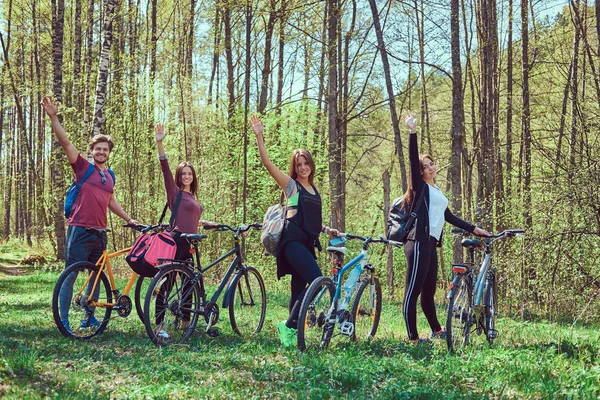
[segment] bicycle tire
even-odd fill
[[[88,302],[89,296],[94,277],[88,278],[92,274],[97,274],[99,269],[94,263],[82,261],[73,264],[66,268],[60,276],[54,288],[52,302],[53,317],[58,330],[66,337],[78,340],[86,340],[102,333],[108,324],[112,310],[112,307],[89,307]],[[92,296],[93,301],[104,303],[112,303],[112,291],[106,274],[102,270],[97,285],[97,294]],[[63,308],[62,314],[66,314],[61,317],[61,308]],[[74,288],[78,288],[74,294]],[[104,309],[103,316],[101,310]]]
[[[485,308],[485,329],[486,337],[489,343],[492,344],[497,335],[497,332],[495,328],[496,317],[495,317],[498,311],[497,308],[497,286],[494,273],[491,276],[486,283]]]
[[[147,290],[152,279],[141,275],[137,278],[134,294],[134,300],[137,314],[141,322],[144,323],[144,316],[143,318],[144,312],[144,301]]]
[[[447,333],[446,340],[449,351],[454,353],[468,344],[473,323],[472,302],[472,279],[470,275],[461,275],[457,281],[455,294],[449,298],[446,326]]]
[[[363,279],[358,288],[353,302],[351,314],[353,319],[354,327],[354,332],[351,338],[355,341],[359,339],[370,339],[374,337],[377,331],[380,319],[382,306],[382,292],[380,283],[377,277],[373,277],[373,283],[368,277]],[[370,289],[365,293],[366,288]]]
[[[180,264],[167,264],[156,274],[147,290],[144,303],[144,323],[147,335],[153,343],[163,346],[180,343],[188,339],[194,331],[198,320],[201,303],[199,285],[189,286],[189,282],[194,278],[194,274],[187,266]]]
[[[265,285],[262,276],[256,268],[249,266],[245,266],[241,273],[237,274],[231,284],[228,290],[233,292],[228,293],[229,303],[229,315],[232,328],[234,332],[243,337],[250,337],[260,332],[264,323],[266,312],[266,294]]]
[[[335,291],[335,284],[329,277],[321,276],[314,280],[309,287],[304,297],[299,314],[297,332],[298,348],[303,351],[320,347],[327,347],[322,344],[324,334],[325,318],[332,304]]]

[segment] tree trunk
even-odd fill
[[[94,110],[93,131],[93,135],[105,133],[105,122],[104,109],[106,101],[106,95],[107,89],[110,59],[110,52],[112,44],[113,34],[113,21],[115,14],[115,10],[118,4],[118,0],[106,0],[105,7],[103,33],[103,38],[101,51],[96,90],[96,100]]]
[[[61,260],[65,260],[65,240],[66,238],[65,225],[63,214],[65,182],[63,169],[66,158],[63,150],[57,140],[53,138],[51,152],[54,160],[51,164],[51,184],[53,188],[53,203],[57,207],[53,210],[54,216],[54,228],[57,241],[57,259]],[[62,101],[62,78],[64,22],[64,0],[52,0],[52,36],[53,70],[53,90],[54,100],[58,102]]]
[[[82,137],[85,138],[89,137],[92,133],[92,129],[90,129],[90,103],[91,81],[93,61],[93,48],[94,44],[93,40],[94,22],[94,0],[87,0],[89,1],[87,13],[88,28],[86,38],[86,50],[85,73],[86,79],[83,104],[84,102],[83,111],[83,122]],[[79,150],[83,152],[83,149]]]
[[[268,84],[271,72],[271,61],[272,39],[276,19],[275,1],[271,0],[270,3],[269,15],[266,27],[265,28],[265,47],[263,67],[261,73],[261,85],[259,98],[258,113],[263,114],[267,104],[268,92]]]
[[[338,49],[338,28],[339,5],[337,0],[327,0],[329,13],[328,18],[328,59],[329,63],[328,68],[328,125],[329,147],[328,151],[329,155],[329,180],[331,196],[330,207],[330,226],[344,232],[344,222],[341,217],[342,183],[340,178],[341,168],[341,155],[338,113],[337,114],[338,107],[337,103],[338,97],[337,65]]]
[[[461,156],[463,152],[464,114],[463,101],[464,99],[462,77],[462,70],[460,58],[460,33],[459,20],[460,16],[459,5],[459,0],[451,0],[451,8],[450,13],[452,72],[453,72],[452,89],[452,126],[451,130],[452,146],[451,167],[450,165],[449,175],[452,191],[452,207],[456,212],[462,209],[461,199],[462,195],[462,190],[461,179],[462,175],[461,166]],[[462,258],[462,248],[460,244],[460,239],[456,237],[453,244],[453,259],[455,263],[459,262]]]
[[[220,52],[219,50],[220,46],[221,33],[220,12],[220,0],[215,0],[215,16],[213,30],[214,28],[214,35],[213,44],[214,48],[213,53],[213,58],[211,72],[208,89],[208,97],[207,102],[209,105],[213,103],[213,98],[212,94],[214,81],[218,65]],[[218,107],[217,103],[214,107]],[[217,89],[218,92],[218,86]]]
[[[286,0],[282,0],[279,17],[280,17],[279,30],[278,68],[277,79],[277,87],[275,103],[275,112],[276,118],[275,133],[278,139],[281,125],[281,111],[284,79],[285,57],[286,35],[285,28],[287,20],[286,9]]]
[[[531,204],[531,142],[530,119],[529,67],[529,47],[528,4],[527,0],[521,0],[521,5],[522,59],[522,121],[523,143],[524,168],[523,187],[523,193],[524,197],[523,206],[523,215],[526,229],[531,229],[532,225]]]
[[[511,199],[512,193],[512,150],[513,146],[512,133],[513,101],[513,32],[512,28],[513,22],[513,0],[508,0],[508,20],[507,45],[507,72],[506,119],[506,203],[510,209],[513,203]]]
[[[244,85],[245,89],[244,110],[243,146],[243,188],[242,193],[243,211],[242,222],[246,224],[247,212],[247,204],[248,180],[247,182],[248,170],[247,154],[248,148],[248,118],[250,103],[250,80],[252,71],[251,66],[251,40],[252,30],[253,10],[251,0],[247,0],[246,7],[246,46],[245,50],[246,54],[245,63],[245,80]]]
[[[224,4],[223,15],[225,43],[225,47],[227,70],[227,89],[229,102],[228,107],[228,119],[231,124],[235,108],[235,78],[232,49],[232,35],[231,16],[231,12],[229,4]]]
[[[381,55],[382,63],[384,71],[386,85],[392,122],[392,127],[394,132],[395,146],[400,170],[402,186],[402,190],[404,193],[408,186],[402,138],[399,126],[399,121],[396,108],[395,97],[393,89],[390,69],[387,51],[381,27],[377,6],[375,0],[369,0],[370,5],[373,17],[373,21],[376,33],[378,44],[378,49]]]

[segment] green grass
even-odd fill
[[[288,280],[277,281],[269,276],[267,282],[269,288],[267,321],[263,331],[255,338],[243,341],[231,331],[226,310],[221,312],[220,335],[216,339],[197,333],[187,344],[162,348],[153,347],[134,311],[126,320],[114,316],[104,334],[88,342],[73,342],[61,336],[52,321],[51,294],[59,273],[37,271],[29,275],[0,277],[0,397],[17,399],[30,398],[224,398],[247,399],[257,398],[348,399],[377,398],[393,399],[482,398],[596,398],[600,395],[600,341],[597,327],[584,327],[538,322],[523,322],[504,317],[498,321],[499,338],[492,348],[483,337],[475,337],[473,345],[461,356],[449,355],[443,342],[417,347],[407,344],[400,303],[384,302],[382,324],[375,340],[353,344],[345,340],[336,340],[326,352],[299,353],[296,349],[285,350],[279,344],[274,323],[286,318],[288,295],[286,291]],[[419,326],[422,337],[428,333],[426,321],[420,318]],[[443,320],[444,313],[441,306],[438,316]]]

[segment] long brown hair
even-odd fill
[[[290,160],[290,164],[289,175],[292,179],[296,180],[298,175],[296,171],[297,159],[302,155],[306,160],[311,169],[311,172],[308,179],[310,184],[312,185],[314,184],[315,164],[313,159],[311,155],[308,151],[304,149],[299,148],[292,151]]]
[[[180,190],[183,190],[182,175],[184,167],[188,167],[191,169],[193,177],[192,183],[190,185],[190,190],[193,195],[197,198],[198,183],[196,173],[194,167],[188,161],[184,161],[179,164],[176,169],[175,177],[175,181],[177,186]]]
[[[409,174],[408,179],[408,187],[406,191],[403,196],[403,207],[406,212],[410,211],[412,204],[414,200],[414,191],[412,179],[412,174]],[[434,162],[433,157],[427,154],[422,154],[419,158],[420,169],[422,174],[423,168],[423,163],[425,159],[429,159],[432,163]]]

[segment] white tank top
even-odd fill
[[[441,191],[441,189],[436,185],[429,185],[429,206],[428,211],[430,230],[430,235],[434,237],[438,240],[440,239],[445,221],[445,211],[448,205],[448,200]]]

